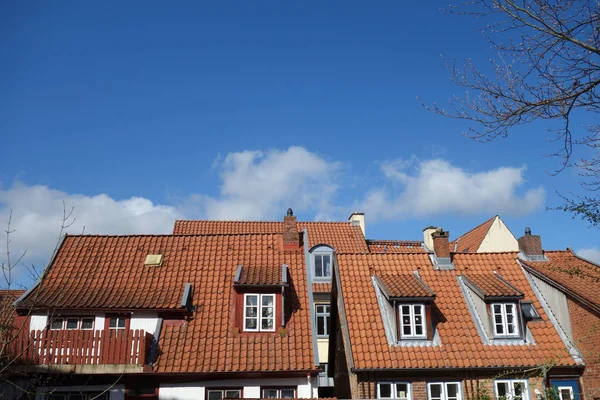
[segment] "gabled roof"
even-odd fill
[[[188,320],[181,319],[179,324],[163,324],[160,336],[160,356],[154,367],[155,372],[209,373],[214,372],[300,371],[315,370],[310,317],[307,295],[306,270],[303,251],[281,251],[281,234],[257,234],[231,235],[153,235],[131,236],[67,236],[55,259],[39,285],[27,296],[22,304],[35,300],[38,305],[77,308],[112,308],[179,309],[186,282],[191,284],[192,304],[195,308]],[[289,306],[293,308],[284,334],[248,335],[238,334],[234,327],[235,297],[234,278],[239,265],[272,267],[280,271],[284,263],[289,267]],[[162,266],[146,268],[144,261],[146,254],[163,254]]]
[[[556,287],[576,297],[581,301],[586,303],[600,314],[600,266],[579,257],[570,250],[562,251],[545,251],[544,254],[550,261],[520,261],[526,269]]]
[[[397,299],[410,298],[414,299],[418,298],[423,300],[428,299],[434,299],[436,295],[423,281],[414,274],[391,274],[377,275],[376,273],[375,277],[379,282],[380,286],[388,299]]]
[[[263,285],[267,286],[272,285],[285,285],[283,270],[288,268],[287,266],[265,265],[256,266],[255,264],[250,266],[240,266],[238,267],[240,274],[237,280],[234,280],[234,284],[239,285]]]
[[[379,369],[476,368],[508,368],[537,366],[556,361],[561,365],[572,366],[577,365],[541,306],[517,260],[517,253],[455,254],[453,260],[456,270],[434,270],[431,260],[427,254],[413,254],[338,254],[338,265],[334,267],[335,280],[339,279],[338,293],[343,299],[345,311],[341,310],[347,322],[347,337],[352,353],[350,358],[354,364],[348,367],[358,370]],[[532,301],[543,320],[528,325],[535,344],[485,345],[479,335],[476,323],[472,318],[457,277],[464,274],[475,275],[492,274],[494,270],[501,272],[504,278],[522,291],[525,300]],[[439,310],[436,328],[441,345],[394,346],[389,344],[376,292],[371,278],[374,273],[380,276],[410,274],[418,270],[420,278],[437,295],[433,307]]]
[[[491,227],[498,216],[494,216],[456,239],[450,243],[450,251],[458,253],[468,252],[472,253],[476,253]]]
[[[298,221],[298,231],[306,229],[308,233],[308,248],[321,244],[328,244],[339,252],[369,252],[362,230],[358,226],[354,226],[349,222],[306,222]],[[174,225],[173,234],[180,234],[274,234],[283,232],[283,222],[263,221],[217,221],[195,220],[177,220]]]
[[[461,276],[465,279],[465,283],[481,297],[486,300],[491,300],[501,298],[523,298],[524,296],[522,292],[505,280],[499,275],[496,273],[489,273],[487,274],[467,274]]]
[[[22,290],[0,290],[0,330],[8,327],[13,325],[15,314],[13,306],[13,302],[26,291]]]
[[[374,253],[425,253],[422,242],[418,241],[398,240],[367,240],[367,244],[369,249],[369,252]]]

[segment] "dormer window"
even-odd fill
[[[284,309],[286,294],[288,287],[288,268],[285,264],[278,267],[272,267],[238,266],[234,280],[234,286],[236,294],[236,327],[238,332],[275,332],[278,323],[283,327],[285,323],[285,316]]]
[[[310,251],[312,259],[313,269],[313,280],[330,280],[331,278],[332,267],[333,249],[326,245],[320,245],[313,247]]]
[[[485,334],[484,340],[507,339],[522,339],[526,336],[525,326],[521,317],[521,310],[520,303],[524,297],[523,293],[496,272],[491,274],[461,275],[458,280],[463,283],[468,302],[472,304],[472,309]],[[537,313],[534,308],[530,313]]]
[[[427,334],[425,308],[425,304],[399,304],[398,308],[400,324],[400,335],[401,339],[427,339]]]
[[[516,303],[492,303],[491,307],[493,314],[494,330],[495,336],[499,337],[504,336],[512,337],[519,336],[518,319],[516,309]]]
[[[244,294],[244,302],[244,331],[275,331],[275,325],[274,320],[275,316],[275,294]]]
[[[434,326],[431,311],[435,297],[435,293],[422,281],[417,273],[400,275],[373,275],[374,282],[385,298],[382,305],[385,313],[384,322],[392,329],[396,341],[432,340]]]

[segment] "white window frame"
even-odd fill
[[[221,394],[221,399],[231,398],[230,397],[226,397],[226,392],[239,392],[239,397],[237,398],[243,398],[242,394],[242,390],[239,388],[230,388],[232,389],[226,388],[221,388],[217,389],[207,388],[206,397],[207,400],[208,400],[209,396],[211,392],[220,392]]]
[[[329,280],[331,279],[333,259],[333,253],[326,251],[316,251],[312,254],[313,258],[313,267],[314,280],[318,281],[319,280]],[[325,256],[329,257],[329,275],[320,275],[322,276],[317,275],[316,262],[317,257],[323,257]],[[324,265],[321,260],[322,272],[324,269]]]
[[[93,330],[95,325],[95,317],[85,316],[63,316],[54,319],[49,323],[48,328],[50,330]],[[67,328],[67,320],[77,320],[77,328]],[[92,320],[92,328],[88,328],[84,329],[83,326],[83,320]],[[53,328],[52,325],[54,323],[58,323],[60,320],[61,328]]]
[[[276,294],[271,294],[248,293],[244,294],[243,330],[249,332],[271,332],[275,331],[276,327]],[[257,305],[257,317],[247,317],[250,318],[257,318],[257,329],[251,329],[247,328],[246,323],[247,315],[247,308],[246,299],[250,296],[254,296],[258,298]],[[263,299],[263,298],[272,297],[272,306],[273,310],[272,317],[264,317],[262,314],[262,309]],[[262,321],[266,319],[273,319],[272,329],[262,328]]]
[[[403,381],[383,381],[377,383],[377,399],[389,399],[398,400],[403,398],[396,397],[397,389],[396,385],[403,384],[407,385],[407,391],[406,400],[412,400],[412,386],[411,382]],[[391,397],[382,397],[381,394],[380,385],[391,385]]]
[[[331,305],[328,303],[315,303],[315,314],[317,334],[317,338],[329,338],[329,325],[330,321]],[[324,324],[325,334],[319,334],[319,318],[324,318]],[[319,312],[319,307],[323,307],[328,311]]]
[[[426,309],[425,304],[419,303],[400,303],[397,305],[398,309],[398,313],[400,337],[402,339],[427,339],[427,320]],[[415,308],[421,308],[422,324],[422,334],[416,334]],[[404,329],[405,325],[403,319],[404,314],[403,313],[402,308],[407,306],[409,307],[409,325],[411,332],[410,334],[405,334]]]
[[[462,386],[461,382],[452,381],[454,382],[427,382],[427,396],[428,400],[435,400],[431,396],[431,386],[436,385],[440,385],[441,389],[440,392],[440,396],[441,396],[440,400],[462,400]],[[457,390],[457,394],[456,398],[449,399],[447,395],[448,391],[448,385],[457,385],[458,389]]]
[[[281,388],[273,387],[263,387],[265,388],[261,388],[261,398],[263,399],[268,397],[265,397],[264,392],[267,390],[273,390],[277,391],[277,399],[281,399],[281,391],[284,390],[293,390],[294,393],[292,398],[296,398],[297,394],[297,388],[291,387],[279,387]]]
[[[519,326],[520,322],[519,317],[519,311],[516,303],[512,302],[494,302],[490,304],[491,311],[493,330],[495,337],[520,337],[520,331]],[[512,306],[513,312],[513,321],[514,333],[508,333],[508,327],[509,325],[507,316],[508,314],[506,310],[508,305]],[[498,325],[502,325],[503,333],[498,333],[497,329]],[[501,318],[501,324],[497,323],[495,319],[498,314]],[[495,306],[500,306],[500,313],[495,312]]]
[[[109,330],[114,331],[125,331],[127,328],[127,318],[122,316],[113,316],[111,317],[107,317],[109,326]],[[116,327],[110,327],[110,320],[112,319],[117,319],[117,322]],[[119,327],[119,321],[122,320],[126,323],[125,324],[123,327]]]
[[[556,387],[558,394],[558,399],[560,400],[564,400],[562,397],[562,391],[564,390],[568,390],[569,392],[570,399],[574,399],[574,391],[572,386],[558,386]]]
[[[514,384],[519,383],[523,384],[523,389],[521,397],[522,400],[529,400],[529,394],[528,381],[524,379],[503,379],[494,381],[495,399],[500,399],[499,395],[498,386],[500,384],[507,384],[508,389],[507,393],[506,400],[514,400]]]

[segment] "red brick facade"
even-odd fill
[[[580,303],[568,297],[568,303],[574,340],[575,344],[582,354],[586,367],[583,376],[583,393],[587,399],[600,398],[600,316],[592,312]]]

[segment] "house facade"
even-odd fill
[[[15,325],[23,327],[10,345],[17,375],[35,377],[37,399],[153,399],[306,398],[324,397],[417,400],[453,400],[480,399],[535,400],[553,386],[562,400],[593,399],[599,373],[594,351],[598,336],[591,334],[600,309],[594,286],[599,267],[569,252],[543,252],[539,236],[527,235],[517,241],[498,215],[451,242],[447,231],[433,227],[425,228],[422,240],[365,240],[365,217],[354,212],[346,222],[298,222],[290,209],[279,222],[177,220],[171,235],[128,235],[122,236],[70,235],[65,238],[39,283],[26,292],[14,294]],[[581,271],[576,285],[571,278],[575,271]]]

